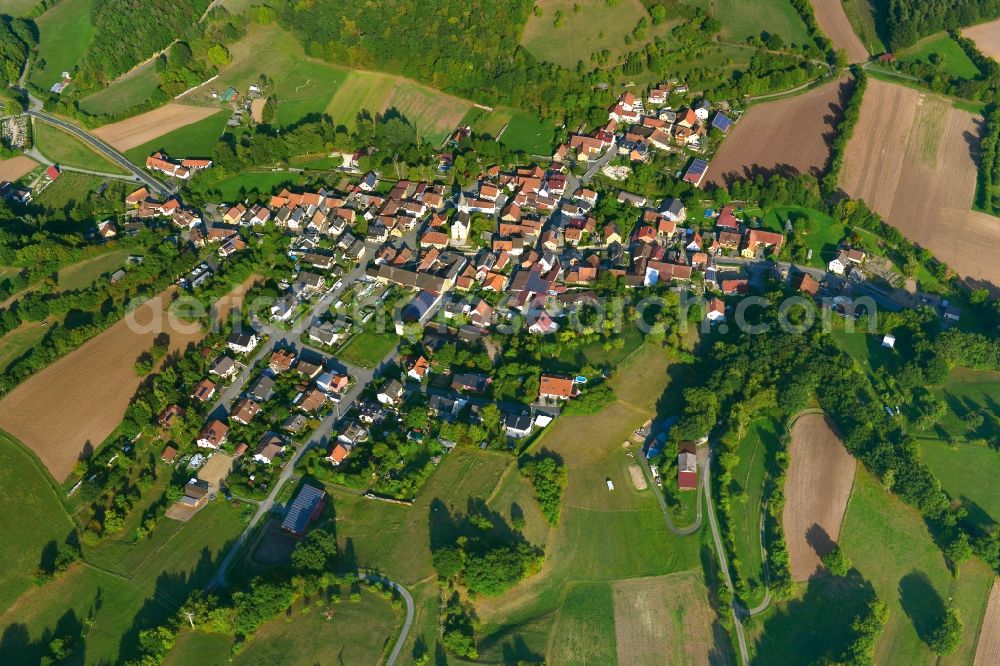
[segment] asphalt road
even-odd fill
[[[394,666],[405,643],[414,619],[415,607],[414,601],[410,593],[406,588],[392,580],[377,574],[360,573],[359,578],[366,580],[382,582],[387,584],[400,593],[406,604],[407,608],[403,627],[391,653],[386,662],[386,666]]]
[[[132,173],[136,180],[142,182],[152,191],[156,192],[165,197],[171,196],[173,191],[139,167],[133,164],[120,153],[104,142],[77,126],[54,117],[32,106],[26,113],[30,116],[48,124],[58,127],[73,134],[115,163]]]

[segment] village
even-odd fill
[[[677,83],[649,90],[645,111],[642,99],[626,91],[609,111],[608,124],[559,146],[546,168],[535,164],[508,170],[490,166],[468,187],[456,190],[430,182],[386,181],[375,171],[344,178],[337,189],[273,194],[266,203],[228,202],[193,209],[175,196],[162,200],[143,187],[126,196],[127,217],[98,224],[96,237],[105,240],[152,225],[168,224],[177,231],[172,241],[192,246],[199,259],[177,284],[195,296],[227,259],[247,249],[269,224],[283,232],[295,270],[279,283],[284,292],[264,311],[235,327],[222,350],[203,349],[215,356],[184,404],[170,404],[155,419],[165,433],[189,409],[207,415],[194,442],[170,441],[161,452],[164,463],[186,465],[194,474],[169,517],[185,520],[219,492],[264,498],[314,445],[331,468],[349,467],[352,452],[376,430],[381,441],[393,433],[410,444],[423,442],[426,428],[406,426],[431,419],[477,427],[487,406],[496,406],[506,443],[483,440],[481,445],[524,446],[559,414],[561,405],[590,391],[587,377],[540,373],[538,395],[529,403],[494,399],[491,373],[436,360],[442,346],[480,347],[491,334],[523,331],[536,336],[555,335],[584,309],[598,306],[599,285],[646,291],[665,288],[702,297],[701,318],[707,328],[725,327],[739,299],[776,281],[805,296],[826,299],[834,311],[858,317],[851,303],[864,295],[895,311],[902,306],[867,278],[865,252],[844,246],[825,270],[778,260],[787,234],[764,229],[735,202],[692,218],[680,198],[652,202],[626,191],[598,191],[587,186],[598,169],[614,170],[609,161],[642,162],[651,150],[701,150],[709,127],[726,134],[733,122],[703,99],[677,112],[662,107],[670,95],[687,91]],[[377,324],[403,337],[365,367],[345,361],[337,352]],[[147,170],[182,182],[213,166],[211,159],[176,158],[157,151],[146,160]],[[697,489],[696,443],[685,443],[678,455],[678,488]],[[601,196],[610,196],[632,216],[598,225],[594,213]],[[659,454],[670,424],[648,427],[642,442],[649,459]],[[684,171],[682,179],[698,187],[708,164],[696,156]],[[939,303],[945,321],[958,321],[960,311]],[[438,432],[442,454],[456,445]],[[47,177],[58,178],[58,167],[50,167]],[[416,329],[419,343],[405,343]],[[356,166],[357,153],[344,162]]]

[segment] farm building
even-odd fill
[[[321,514],[324,505],[326,493],[319,489],[305,484],[301,489],[291,504],[281,526],[283,530],[297,536],[302,536],[311,522]]]

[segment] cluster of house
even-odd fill
[[[351,384],[348,375],[325,369],[322,364],[309,361],[288,350],[278,349],[271,353],[267,368],[249,382],[245,391],[231,406],[226,420],[209,419],[198,433],[195,443],[200,449],[217,450],[224,446],[229,439],[231,422],[247,426],[261,414],[263,405],[274,398],[276,378],[282,373],[295,371],[298,381],[296,393],[290,405],[295,411],[280,424],[280,430],[291,435],[298,435],[307,427],[309,418],[318,414],[331,402],[336,402]],[[259,342],[256,334],[236,331],[227,340],[228,351],[219,355],[210,366],[208,376],[193,386],[190,398],[197,403],[207,403],[216,398],[220,389],[237,377],[243,367],[236,358],[254,351]],[[250,454],[253,460],[269,466],[288,448],[285,437],[269,430],[258,441]],[[170,428],[185,412],[184,408],[176,404],[170,404],[156,417],[161,428]],[[248,454],[249,444],[239,443],[234,448],[234,454],[238,458]],[[170,446],[164,452],[164,458],[172,460],[177,450]]]
[[[677,111],[665,106],[671,90],[670,84],[664,84],[649,92],[647,107],[641,98],[630,92],[623,93],[609,111],[609,121],[589,134],[572,134],[568,143],[558,146],[553,156],[554,161],[563,161],[572,153],[577,161],[584,162],[600,157],[609,149],[615,147],[618,154],[632,161],[645,161],[653,150],[671,150],[682,147],[698,151],[703,149],[705,136],[712,127],[726,135],[734,122],[721,110],[713,112],[711,103],[705,98]],[[702,179],[689,169],[684,178],[698,185]],[[700,164],[704,164],[704,160],[695,160]]]
[[[157,171],[171,177],[187,180],[197,171],[209,168],[213,165],[212,160],[187,158],[178,160],[171,158],[163,152],[157,152],[146,158],[146,168],[153,171]]]

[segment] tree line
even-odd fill
[[[887,45],[891,51],[896,51],[911,45],[922,37],[941,30],[951,30],[1000,17],[1000,0],[888,0],[885,27],[888,36]]]

